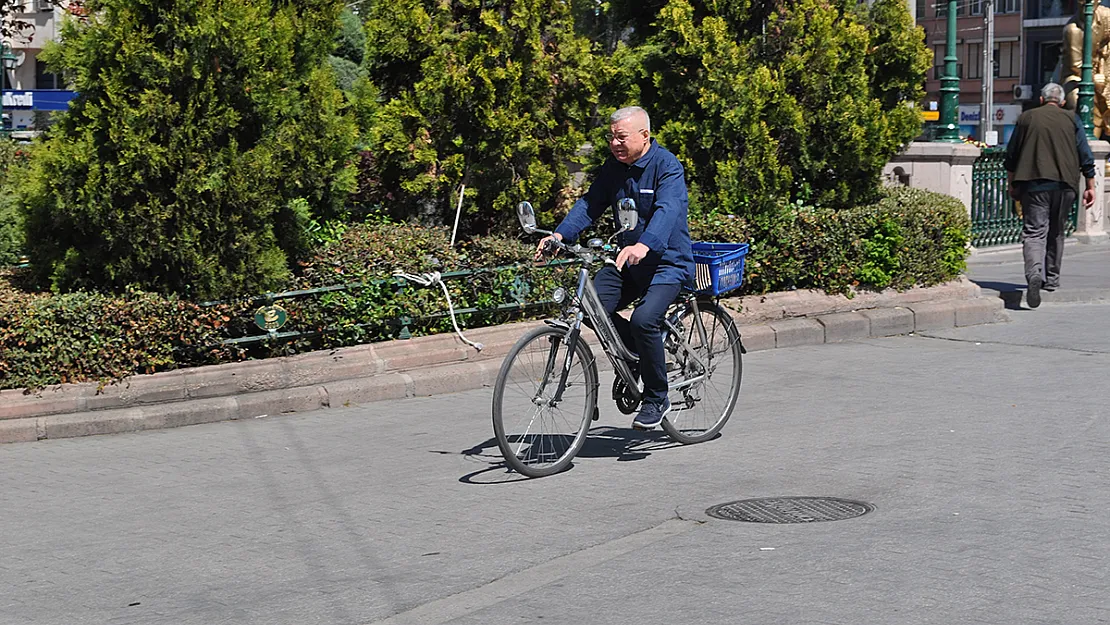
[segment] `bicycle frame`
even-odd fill
[[[589,274],[588,263],[579,270],[576,300],[580,304],[568,326],[567,348],[557,389],[551,400],[553,406],[561,400],[577,343],[580,339],[582,323],[588,320],[616,373],[625,383],[635,401],[640,401],[642,396],[629,365],[638,361],[638,357],[630,352],[624,344],[603,305]],[[669,313],[664,319],[665,327],[677,341],[682,352],[694,362],[701,374],[691,377],[683,377],[668,386],[670,391],[681,390],[704,380],[709,372],[708,366],[690,346],[685,337],[671,321]],[[704,324],[698,311],[696,296],[678,299],[671,306],[689,303],[694,311],[694,323],[703,345],[709,345]],[[558,347],[553,344],[546,371],[553,371],[554,359]],[[540,386],[540,395],[549,381],[545,371],[545,378]]]

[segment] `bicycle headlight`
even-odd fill
[[[552,300],[557,304],[561,304],[566,298],[567,293],[564,287],[557,287],[554,291],[552,295]]]

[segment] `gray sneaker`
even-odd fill
[[[662,406],[654,404],[644,404],[632,424],[633,429],[646,430],[651,430],[660,424],[663,419],[671,410],[671,404],[669,399],[665,399]]]

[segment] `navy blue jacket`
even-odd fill
[[[619,200],[628,197],[636,201],[640,222],[634,230],[621,234],[618,238],[621,248],[641,242],[651,250],[639,264],[624,269],[622,273],[629,273],[641,283],[662,284],[693,283],[694,263],[688,225],[688,198],[683,168],[675,156],[652,139],[648,151],[631,165],[625,165],[610,156],[600,169],[586,194],[576,202],[566,217],[556,229],[566,242],[573,242],[579,234],[607,212],[612,218],[613,227],[609,234],[619,228],[616,206]]]

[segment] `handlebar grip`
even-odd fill
[[[559,245],[555,240],[551,239],[544,239],[542,253],[547,256],[553,256],[557,252]]]

